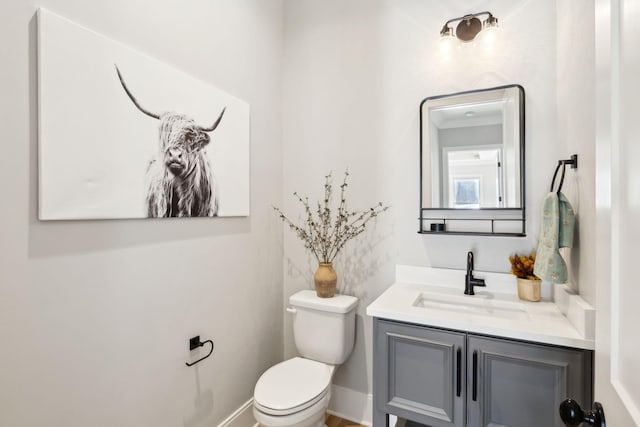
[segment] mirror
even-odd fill
[[[438,226],[439,231],[480,232],[490,234],[524,234],[524,90],[519,84],[426,98],[420,105],[421,132],[421,231],[430,230],[434,227],[423,227],[422,219],[430,219],[449,226]],[[469,223],[461,224],[465,221],[475,220],[475,224]],[[483,221],[487,224],[479,225]]]

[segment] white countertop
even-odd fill
[[[475,289],[476,296],[464,296],[464,271],[416,267],[398,266],[395,283],[367,307],[366,313],[373,317],[507,338],[590,350],[594,350],[593,329],[594,310],[577,295],[572,295],[568,288],[561,285],[548,285],[546,301],[528,302],[519,300],[516,294],[515,278],[511,275],[495,273],[474,273],[474,277],[485,278],[488,287]],[[468,300],[481,308],[485,303],[497,307],[506,307],[503,315],[478,314],[473,310],[465,310],[464,303]],[[462,302],[459,306],[446,304],[434,309],[419,303],[425,294],[428,301],[429,295],[437,299],[440,295],[445,301]],[[551,298],[550,289],[555,291],[557,303]]]

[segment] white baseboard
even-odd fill
[[[359,423],[365,426],[372,426],[372,414],[373,408],[372,395],[360,392],[336,385],[332,385],[332,394],[330,404],[327,412],[338,417]]]
[[[241,406],[228,417],[217,426],[219,427],[258,427],[258,424],[255,419],[253,415],[253,399],[254,398],[250,399]]]
[[[372,426],[372,395],[360,392],[340,386],[332,385],[332,394],[330,403],[327,412],[338,417],[359,423],[365,426]],[[250,399],[241,406],[216,427],[259,427],[253,415],[253,399]]]

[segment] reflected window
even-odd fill
[[[468,179],[470,178],[459,179],[453,178],[454,188],[454,192],[455,196],[454,205],[457,208],[480,208],[480,179],[478,178]]]

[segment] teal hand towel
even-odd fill
[[[558,244],[560,248],[564,247],[569,248],[573,248],[573,243],[575,227],[575,213],[569,201],[564,194],[560,192],[559,195],[559,240]]]
[[[544,198],[542,212],[541,230],[534,268],[534,274],[542,279],[552,283],[566,283],[568,279],[568,271],[564,260],[559,252],[559,247],[572,247],[575,224],[575,215],[572,206],[564,194],[552,192]]]

